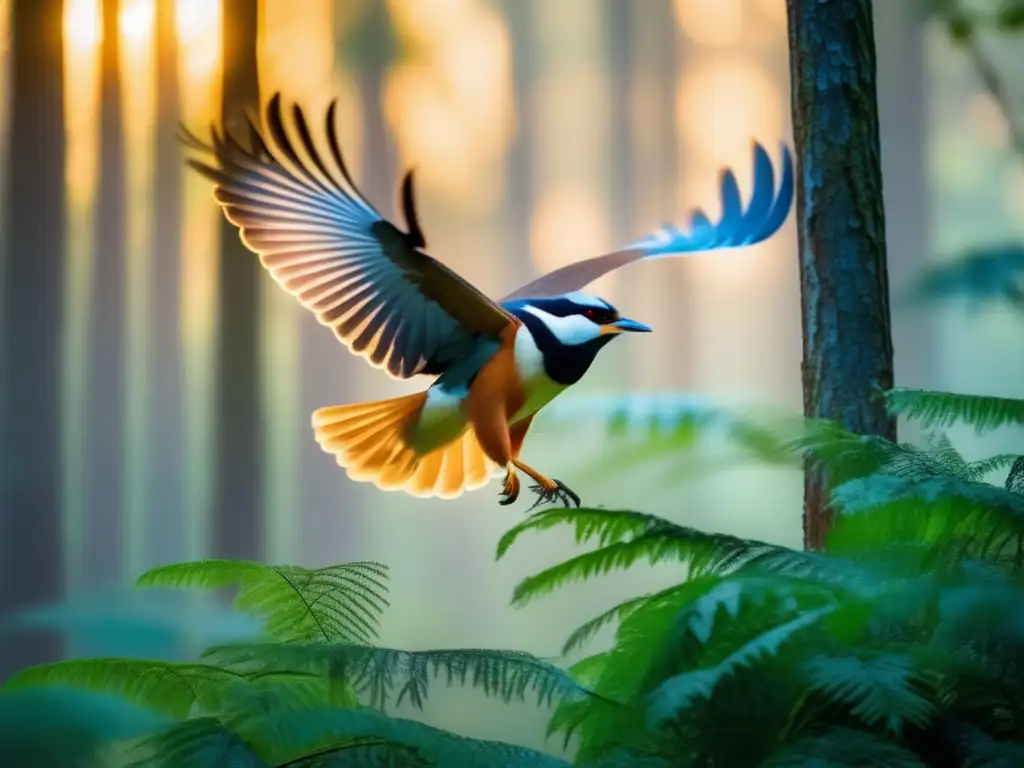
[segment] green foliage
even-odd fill
[[[579,737],[578,764],[589,764],[624,748],[660,757],[675,765],[845,766],[1014,765],[1024,750],[1024,702],[1018,694],[1024,679],[1024,495],[1024,457],[1003,455],[967,462],[943,434],[931,434],[922,445],[896,445],[878,437],[854,435],[828,423],[756,419],[742,416],[772,464],[816,462],[828,468],[837,520],[825,553],[799,552],[761,542],[703,532],[637,512],[599,509],[555,510],[538,513],[511,529],[498,545],[499,558],[527,533],[569,527],[588,550],[523,579],[513,595],[520,604],[579,581],[642,561],[679,563],[680,582],[655,594],[634,597],[601,613],[571,634],[565,652],[580,650],[602,626],[618,623],[613,647],[582,659],[570,672],[597,695],[561,703],[550,722],[550,732]],[[609,430],[629,440],[645,440],[648,432],[686,437],[659,445],[661,451],[689,451],[704,431],[728,423],[713,408],[682,399],[623,398],[609,411]],[[884,394],[890,410],[938,429],[962,423],[984,430],[1023,422],[1024,401],[897,389]],[[982,481],[986,476],[1013,463],[1003,488]]]
[[[401,766],[568,766],[562,758],[512,744],[473,739],[388,713],[391,704],[425,708],[431,684],[463,685],[500,700],[556,704],[547,732],[578,745],[574,764],[594,768],[732,766],[1010,766],[1024,759],[1024,497],[1024,456],[1004,455],[968,462],[941,432],[914,446],[848,433],[833,424],[722,409],[689,399],[650,399],[610,409],[610,429],[628,440],[642,439],[666,460],[692,449],[713,431],[740,449],[732,456],[798,468],[811,461],[827,468],[837,520],[825,552],[796,551],[770,543],[698,530],[634,510],[556,508],[530,515],[504,535],[496,547],[499,560],[525,537],[567,527],[584,551],[522,579],[512,599],[520,606],[578,582],[647,562],[677,565],[676,584],[611,606],[568,636],[565,655],[585,648],[601,628],[616,624],[614,643],[564,669],[522,652],[484,649],[403,650],[377,646],[377,620],[387,603],[386,568],[369,562],[315,569],[210,559],[155,569],[139,579],[140,587],[236,588],[235,608],[263,622],[258,639],[213,644],[195,661],[107,658],[70,660],[22,670],[0,692],[0,738],[35,758],[33,765],[114,765],[138,768]],[[1024,422],[1020,400],[896,389],[884,394],[889,410],[937,429],[964,423],[983,430]],[[1002,486],[984,482],[989,474],[1013,464]]]
[[[52,686],[13,691],[0,691],[0,754],[5,765],[30,766],[34,768],[99,768],[111,742],[133,739],[161,726],[164,722],[158,715],[136,708],[116,697],[60,686]]]
[[[886,393],[886,403],[891,413],[906,416],[917,421],[926,429],[945,428],[959,423],[971,426],[979,433],[1010,425],[1017,426],[1024,425],[1024,400],[1009,398],[951,393],[897,388]]]
[[[266,620],[266,631],[270,637],[286,642],[321,641],[371,642],[376,638],[380,612],[387,606],[386,567],[376,563],[353,563],[312,570],[295,566],[274,566],[248,561],[211,559],[159,567],[142,575],[136,583],[143,587],[189,587],[209,590],[238,586],[234,606],[241,611],[254,614]]]
[[[574,700],[590,695],[565,672],[524,652],[476,649],[411,652],[375,646],[377,617],[387,602],[386,568],[373,563],[354,563],[313,570],[289,566],[268,566],[246,561],[207,560],[155,568],[138,579],[142,587],[189,587],[207,590],[236,586],[235,608],[263,621],[263,633],[256,641],[217,644],[206,649],[199,662],[119,658],[75,659],[27,668],[6,681],[7,697],[54,695],[68,686],[74,696],[113,696],[121,708],[137,707],[149,717],[147,732],[97,731],[97,743],[115,751],[130,768],[180,768],[314,766],[556,766],[568,764],[552,756],[512,745],[471,739],[383,713],[390,700],[423,708],[431,681],[441,676],[448,685],[468,685],[504,701],[525,700],[531,692],[539,703]],[[4,718],[0,705],[0,727],[17,732],[17,717]]]

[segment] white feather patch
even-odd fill
[[[600,327],[596,324],[581,314],[577,314],[564,317],[554,315],[531,305],[527,305],[523,308],[542,321],[560,343],[567,346],[573,346],[593,340],[601,335]]]
[[[517,331],[514,343],[514,356],[516,368],[525,396],[524,404],[513,416],[509,423],[515,423],[534,414],[565,390],[567,387],[551,380],[545,372],[543,354],[536,343],[533,336],[525,325],[521,325]]]

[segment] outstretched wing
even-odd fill
[[[617,251],[570,264],[549,273],[520,288],[501,301],[505,302],[526,298],[544,298],[580,290],[604,274],[638,260],[668,257],[754,244],[765,240],[776,232],[786,220],[792,205],[794,189],[794,173],[792,155],[787,147],[783,146],[783,164],[781,184],[776,192],[773,165],[763,146],[755,143],[753,193],[748,206],[744,208],[734,173],[727,169],[722,172],[720,187],[722,214],[717,224],[713,224],[704,212],[698,209],[691,213],[690,232],[668,226],[645,239]]]
[[[265,129],[261,130],[250,116],[251,146],[247,148],[234,137],[213,131],[208,145],[182,129],[186,146],[212,157],[212,162],[190,158],[188,164],[215,182],[215,197],[249,249],[256,253],[273,278],[336,335],[351,351],[399,379],[422,373],[440,374],[448,363],[473,350],[481,338],[496,338],[515,318],[447,267],[419,250],[426,245],[415,214],[411,171],[405,178],[401,194],[409,231],[404,233],[384,218],[359,192],[344,163],[335,128],[336,103],[332,103],[326,115],[325,136],[330,154],[320,152],[300,107],[295,104],[287,127],[278,93],[267,104]]]

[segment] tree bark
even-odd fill
[[[852,432],[896,438],[896,427],[877,391],[893,386],[893,366],[881,170],[872,9],[870,0],[787,0],[794,137],[799,163],[797,200],[804,351],[803,368],[804,412],[807,417],[833,419]],[[805,486],[804,539],[806,548],[823,548],[833,515],[828,503],[830,482],[820,466],[807,467]]]
[[[15,0],[12,7],[11,116],[7,177],[4,270],[0,300],[4,333],[0,371],[3,378],[0,418],[0,543],[0,617],[30,606],[58,599],[63,588],[63,553],[61,505],[61,342],[63,330],[63,277],[65,273],[65,163],[63,53],[63,0]],[[58,638],[6,633],[0,636],[0,681],[21,667],[57,659],[62,647]]]
[[[149,517],[152,529],[148,540],[149,554],[147,566],[181,559],[185,543],[183,520],[184,425],[184,392],[181,323],[181,261],[183,165],[177,133],[180,116],[176,15],[176,0],[156,0],[155,19],[156,36],[155,47],[157,94],[155,138],[153,261],[151,276],[153,353],[151,363],[153,435]]]
[[[125,289],[126,279],[125,156],[119,42],[119,0],[103,0],[100,86],[99,177],[96,203],[93,257],[92,312],[87,400],[88,406],[86,498],[86,516],[82,558],[84,579],[91,585],[114,582],[121,575],[123,528],[123,484],[126,371]]]
[[[216,489],[212,537],[213,553],[218,557],[259,559],[263,555],[265,528],[262,489],[263,439],[260,380],[259,286],[263,276],[259,260],[241,244],[237,228],[222,217],[220,235],[219,310],[217,397],[218,420]],[[223,82],[221,119],[224,128],[244,140],[248,137],[244,114],[247,108],[260,110],[257,62],[258,0],[223,0]]]

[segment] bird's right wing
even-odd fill
[[[214,195],[229,220],[239,227],[243,243],[257,255],[274,280],[312,312],[349,350],[399,379],[425,372],[437,373],[474,348],[479,339],[496,339],[516,319],[446,266],[419,250],[426,245],[415,214],[411,172],[405,179],[401,193],[409,231],[404,233],[380,215],[357,189],[345,165],[336,133],[334,103],[327,113],[324,137],[330,153],[320,152],[300,107],[294,106],[287,124],[278,93],[268,102],[264,130],[250,118],[252,147],[246,148],[236,138],[213,131],[210,145],[183,130],[185,145],[211,159],[189,159],[188,164],[216,183]]]
[[[699,209],[692,211],[689,233],[677,227],[668,226],[648,237],[619,250],[566,265],[538,278],[503,298],[502,302],[528,298],[546,298],[580,290],[605,274],[635,261],[684,255],[758,243],[772,236],[784,223],[791,209],[794,195],[794,172],[792,155],[787,147],[783,147],[782,178],[777,192],[772,162],[762,145],[754,143],[754,157],[753,192],[749,204],[744,208],[735,176],[731,169],[722,170],[720,186],[722,213],[718,223],[712,223],[706,214]]]

